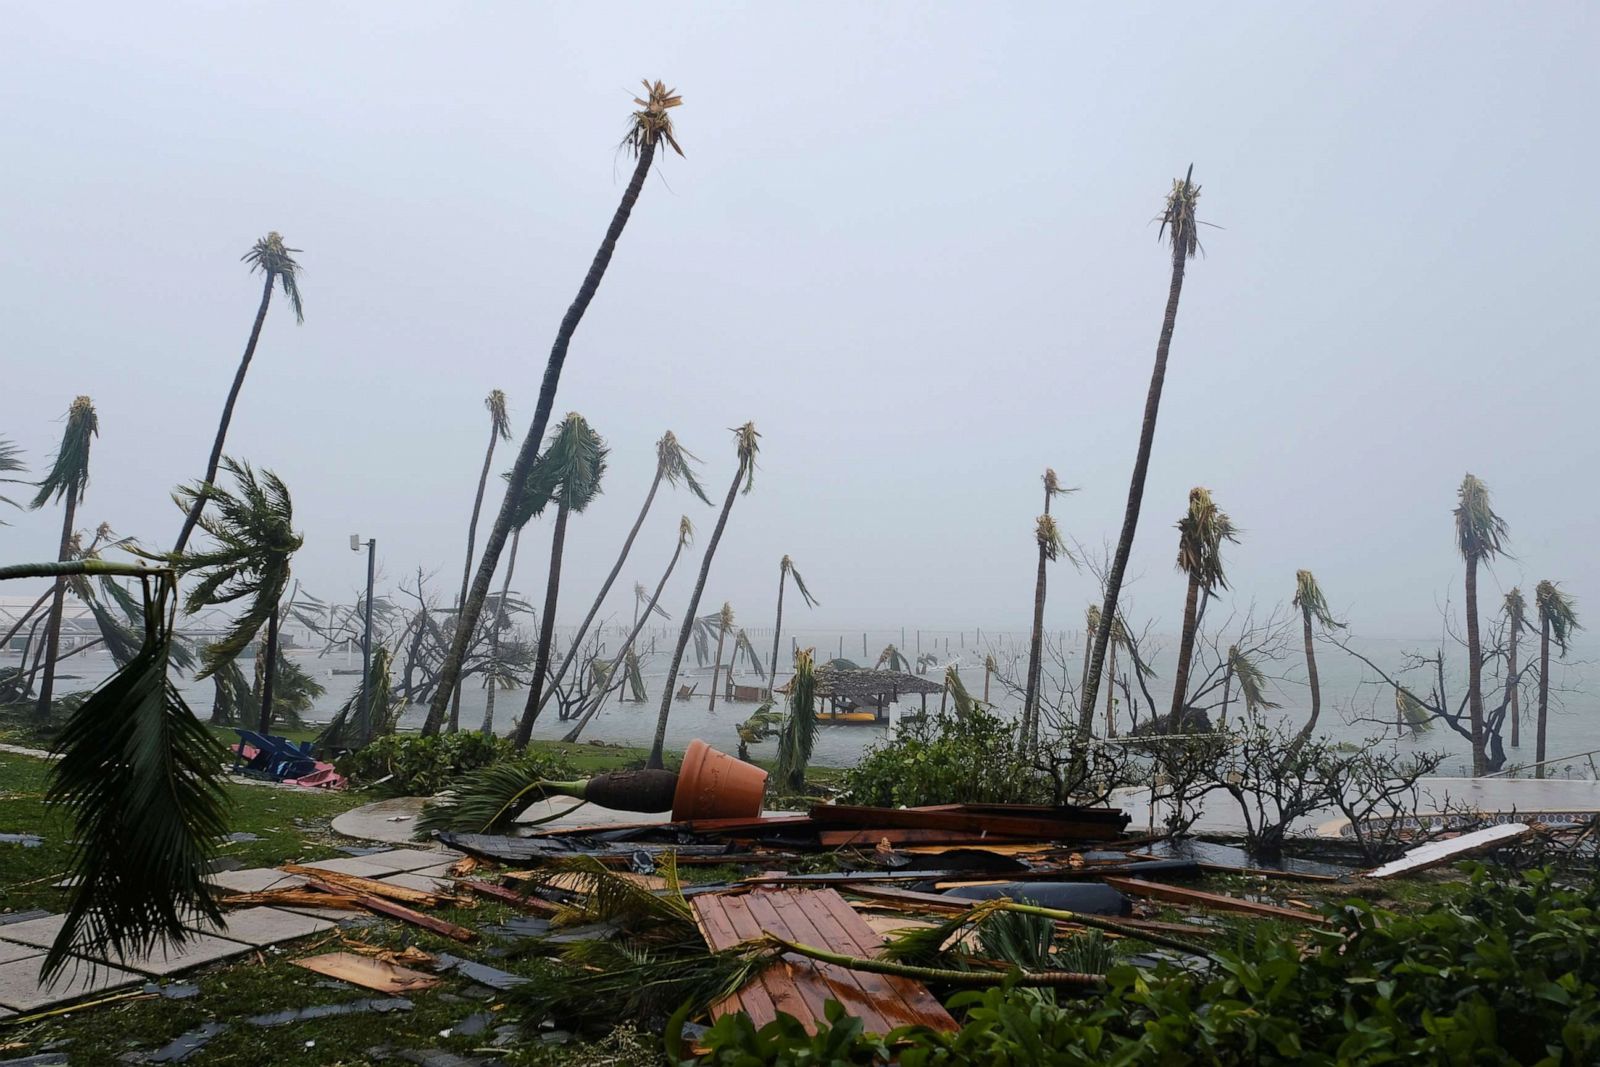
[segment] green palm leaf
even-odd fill
[[[803,649],[796,652],[794,676],[790,684],[789,713],[779,735],[776,773],[780,781],[797,791],[804,788],[805,771],[811,757],[818,729],[813,650]]]
[[[58,501],[70,491],[80,497],[89,483],[89,462],[91,443],[98,430],[97,414],[89,397],[81,395],[74,400],[67,413],[67,425],[50,470],[38,484],[38,490],[29,507],[36,510],[49,503],[53,496]]]
[[[0,437],[0,484],[22,484],[22,479],[3,476],[24,471],[26,467],[22,461],[22,450],[8,439]],[[22,507],[17,502],[0,494],[0,502],[15,507]],[[9,525],[1,521],[0,525]]]
[[[301,268],[293,256],[301,250],[286,247],[283,239],[278,232],[272,231],[265,237],[257,241],[240,260],[250,264],[252,273],[259,271],[278,281],[286,298],[290,301],[298,323],[303,323],[303,307],[301,294],[298,285],[298,275]]]

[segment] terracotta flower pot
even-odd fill
[[[766,771],[714,749],[701,740],[693,740],[686,750],[673,798],[672,817],[674,821],[698,819],[755,817],[761,811],[767,777]]]

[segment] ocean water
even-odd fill
[[[983,696],[986,658],[993,655],[1003,675],[1020,680],[1026,666],[1028,639],[1026,632],[908,630],[846,630],[784,630],[783,660],[795,646],[815,649],[819,662],[839,655],[870,667],[887,644],[893,643],[915,664],[920,652],[936,657],[926,676],[938,682],[949,664],[957,666],[969,692]],[[1324,704],[1318,730],[1339,742],[1383,744],[1401,751],[1443,751],[1449,757],[1440,774],[1466,774],[1470,756],[1468,743],[1440,722],[1424,733],[1396,735],[1393,695],[1370,670],[1341,649],[1319,642],[1316,652]],[[1562,660],[1552,659],[1548,755],[1553,758],[1600,749],[1600,681],[1593,661],[1579,644]],[[676,629],[656,626],[641,636],[643,672],[650,698],[643,704],[618,702],[613,696],[585,730],[584,739],[647,746],[653,736]],[[694,699],[673,702],[667,733],[668,748],[680,749],[696,737],[731,753],[738,746],[736,727],[757,705],[718,700],[715,710],[708,707],[712,667],[695,665],[691,649],[679,676],[680,684],[699,685]],[[360,652],[294,650],[289,654],[328,688],[306,719],[325,722],[353,692],[360,675],[332,672],[360,669]],[[1296,640],[1278,660],[1264,662],[1272,700],[1282,705],[1263,714],[1296,730],[1310,713],[1303,655]],[[883,726],[823,725],[813,759],[824,766],[847,766],[888,733]],[[1046,704],[1057,701],[1063,679],[1075,687],[1082,670],[1084,634],[1068,631],[1049,634],[1052,651],[1046,658]],[[1354,639],[1351,645],[1390,673],[1398,672],[1410,652],[1434,653],[1439,639]],[[112,669],[109,654],[95,650],[65,661],[60,692],[97,685]],[[1150,639],[1144,652],[1159,676],[1147,684],[1160,712],[1170,706],[1169,671],[1175,642]],[[496,698],[497,732],[508,733],[527,696],[526,690],[501,691]],[[1461,649],[1447,646],[1446,683],[1454,704],[1465,695],[1465,665]],[[474,683],[462,693],[462,727],[478,729],[485,704],[485,691]],[[989,680],[989,698],[1003,714],[1016,715],[1022,698],[998,676]],[[212,701],[212,683],[184,678],[178,684],[198,714],[205,715]],[[1512,763],[1533,761],[1531,685],[1524,706],[1523,745],[1506,751]],[[572,725],[558,720],[553,702],[534,727],[535,738],[560,738]],[[1596,777],[1587,755],[1551,770],[1552,775]],[[1424,696],[1435,682],[1429,670],[1397,675]],[[764,662],[771,650],[771,629],[747,631]],[[401,729],[420,728],[427,708],[413,705],[402,714]],[[733,676],[738,684],[761,685],[763,678],[742,663]],[[623,637],[617,626],[607,626],[599,638],[613,653]],[[1486,702],[1497,705],[1499,680],[1486,676]],[[1521,645],[1523,662],[1537,657],[1537,636]],[[1130,718],[1118,695],[1119,732],[1127,730]],[[903,700],[898,710],[911,714],[921,707],[919,698]],[[1097,729],[1104,729],[1103,695],[1097,713]],[[557,632],[560,648],[570,637],[570,627]],[[1141,693],[1139,718],[1150,714]],[[927,706],[937,708],[939,697],[933,694]],[[1241,713],[1236,697],[1230,715]]]

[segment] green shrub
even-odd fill
[[[357,784],[373,784],[387,778],[383,783],[385,790],[404,795],[432,796],[454,784],[467,773],[514,756],[513,745],[506,739],[465,731],[424,737],[391,735],[377,738],[363,748],[337,761],[337,769]],[[545,777],[560,778],[575,776],[564,762],[552,757],[534,757],[550,765]]]
[[[868,750],[854,767],[845,774],[842,800],[856,804],[884,806],[957,803],[1052,802],[1050,783],[1016,753],[1014,726],[979,704],[965,714],[932,714],[925,719],[906,722],[896,736]]]
[[[1519,881],[1479,872],[1459,898],[1413,915],[1396,915],[1355,901],[1342,906],[1329,927],[1311,932],[1309,947],[1291,933],[1264,926],[1197,972],[1164,962],[1151,972],[1120,966],[1108,974],[1108,989],[1082,1001],[1057,1000],[1046,992],[1000,988],[957,994],[947,1004],[963,1025],[951,1035],[912,1029],[877,1038],[863,1037],[858,1021],[834,1015],[824,1032],[809,1037],[786,1017],[756,1032],[745,1016],[724,1016],[702,1040],[712,1065],[818,1065],[883,1063],[891,1046],[900,1065],[1127,1065],[1352,1065],[1414,1063],[1459,1065],[1590,1064],[1600,1059],[1600,893],[1593,884],[1578,889],[1558,888],[1547,871],[1531,872]]]

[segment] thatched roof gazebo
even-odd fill
[[[899,671],[861,668],[842,668],[824,664],[815,670],[815,692],[830,701],[824,716],[834,716],[857,709],[871,709],[874,721],[886,718],[888,705],[910,694],[920,695],[925,711],[927,695],[943,693],[944,685],[920,676]],[[792,680],[775,691],[787,696],[793,684]]]

